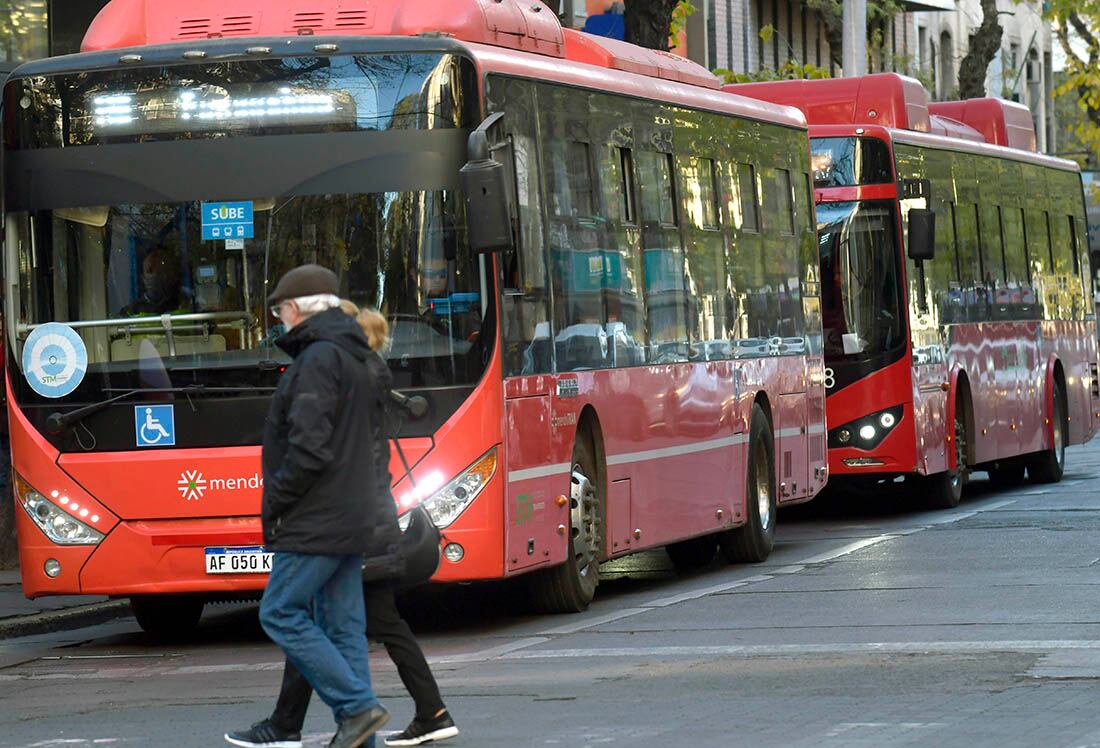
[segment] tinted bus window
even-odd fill
[[[676,225],[676,218],[671,165],[672,155],[643,150],[637,156],[637,167],[642,200],[642,210],[643,220],[654,221],[667,226]]]
[[[814,186],[821,188],[852,186],[872,184],[888,184],[894,182],[893,167],[889,149],[885,142],[872,138],[839,137],[835,138],[816,138],[811,140]]]
[[[1004,272],[1003,247],[1004,242],[1001,221],[1001,210],[999,206],[985,204],[980,207],[980,234],[982,246],[981,250],[984,261],[983,266],[985,277],[984,285],[991,288],[998,282],[1003,282],[1005,276]]]
[[[595,214],[594,208],[592,179],[588,144],[581,142],[569,142],[566,147],[568,176],[568,182],[574,215],[580,217],[589,217]]]
[[[863,359],[887,352],[905,342],[901,305],[899,256],[895,242],[894,206],[888,202],[826,202],[818,205],[817,212],[821,266],[821,293],[826,359]]]
[[[1023,209],[1012,207],[1002,209],[1002,217],[1004,228],[1004,262],[1006,279],[1009,283],[1024,284],[1028,281],[1027,266],[1027,259],[1023,218]]]
[[[790,172],[785,169],[777,169],[776,185],[777,189],[777,206],[779,214],[778,219],[781,233],[793,235],[795,222],[791,179]]]
[[[738,182],[742,215],[742,229],[746,231],[759,232],[758,196],[757,191],[755,170],[754,166],[747,164],[737,164]]]

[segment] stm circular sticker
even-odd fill
[[[60,398],[71,394],[83,380],[88,366],[88,354],[83,340],[72,328],[60,323],[48,323],[35,328],[28,337],[23,350],[23,368],[25,377],[33,390],[40,395],[49,398]]]

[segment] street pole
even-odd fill
[[[863,76],[866,72],[866,0],[843,0],[843,21],[842,54],[843,72],[845,77]]]

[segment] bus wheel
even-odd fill
[[[1068,432],[1066,417],[1065,396],[1060,383],[1055,386],[1053,394],[1052,424],[1053,428],[1053,444],[1052,449],[1041,452],[1033,456],[1029,461],[1027,466],[1028,474],[1032,481],[1038,483],[1055,483],[1060,481],[1063,476],[1065,463],[1065,449]]]
[[[156,595],[130,598],[130,603],[133,614],[143,631],[154,636],[169,638],[178,638],[191,634],[197,626],[204,608],[204,603],[202,599],[186,596]]]
[[[595,455],[589,436],[582,433],[575,444],[570,492],[570,520],[568,550],[565,562],[553,568],[537,572],[532,579],[534,605],[541,611],[557,613],[581,612],[587,608],[594,596],[599,580],[599,560],[602,544],[601,525],[602,491],[599,484]]]
[[[1001,489],[1006,489],[1018,486],[1023,482],[1025,471],[1025,465],[1022,461],[1014,460],[999,463],[994,467],[988,468],[988,472],[991,484],[995,487]]]
[[[747,508],[748,519],[745,525],[719,534],[719,546],[724,557],[731,563],[765,561],[773,549],[777,510],[774,458],[774,442],[771,429],[763,410],[758,404],[753,404],[748,455]]]
[[[955,412],[954,437],[956,460],[956,469],[942,472],[925,478],[923,487],[926,493],[925,503],[931,509],[945,509],[957,507],[961,499],[964,486],[969,479],[968,444],[964,413],[959,402]]]
[[[707,535],[671,544],[665,548],[673,564],[678,572],[683,573],[700,569],[708,565],[716,557],[717,547],[717,542],[714,535]]]

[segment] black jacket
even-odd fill
[[[278,345],[294,358],[273,396],[265,426],[262,458],[264,481],[262,516],[265,545],[269,551],[323,554],[363,554],[369,559],[398,558],[399,533],[391,493],[380,491],[378,436],[381,432],[382,400],[386,384],[378,379],[378,367],[366,364],[374,355],[356,322],[337,308],[307,319],[278,340]]]

